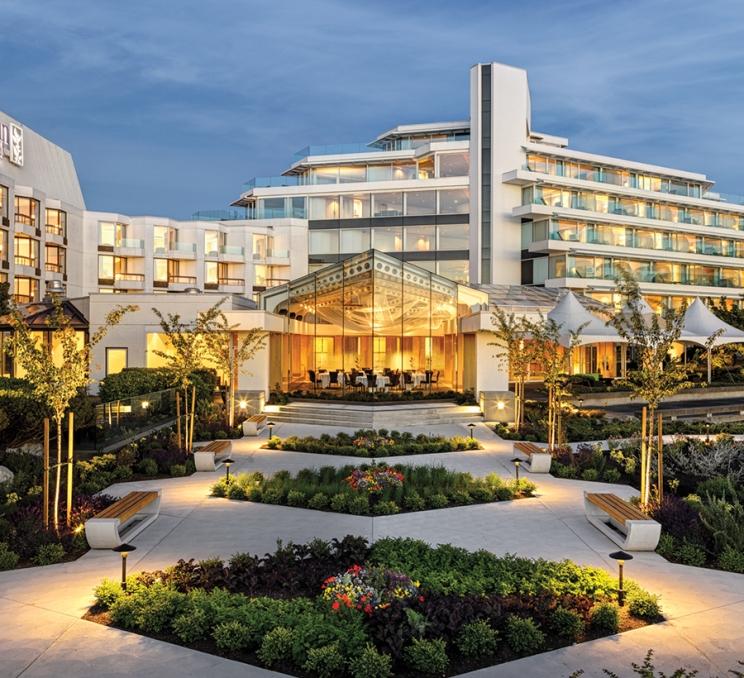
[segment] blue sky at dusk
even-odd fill
[[[553,1],[487,2],[306,0],[149,2],[0,0],[0,58],[2,83],[0,108],[73,153],[89,209],[186,218],[195,210],[221,208],[239,195],[242,182],[255,175],[279,174],[290,163],[293,152],[308,144],[365,142],[395,124],[466,118],[468,114],[468,67],[477,61],[500,61],[528,69],[532,93],[533,125],[539,131],[567,136],[574,148],[703,172],[717,181],[719,190],[744,194],[744,4],[741,0]]]

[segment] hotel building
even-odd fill
[[[106,295],[125,292],[144,309],[157,304],[156,293],[198,292],[169,299],[194,313],[230,293],[230,319],[240,327],[265,327],[271,336],[261,367],[245,386],[265,393],[276,385],[288,390],[318,384],[321,369],[334,374],[337,387],[357,369],[398,374],[398,387],[426,376],[428,386],[490,393],[507,391],[507,374],[494,367],[488,304],[548,311],[562,289],[574,289],[590,302],[615,303],[615,279],[624,268],[633,272],[653,307],[674,306],[698,296],[726,298],[738,303],[744,295],[744,204],[713,191],[713,182],[702,174],[569,149],[568,139],[533,130],[527,72],[492,62],[470,68],[470,117],[452,122],[398,125],[364,145],[308,146],[293,156],[281,176],[252,179],[227,211],[199,212],[189,221],[86,211],[70,155],[4,115],[0,120],[9,131],[0,164],[1,272],[18,301],[40,300],[49,281],[65,284],[68,297],[91,295],[78,303],[94,326],[111,301]],[[158,328],[140,312],[113,332],[99,350],[117,349],[116,360],[102,354],[96,378],[122,366],[153,366]],[[617,355],[609,345],[598,362],[596,347],[583,349],[579,370],[617,376]]]

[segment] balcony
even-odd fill
[[[261,262],[276,259],[289,259],[289,251],[287,250],[273,249],[273,248],[266,251],[256,252],[253,253],[253,261]]]
[[[244,246],[224,245],[219,248],[219,258],[228,261],[237,261],[242,262],[244,261],[245,253]]]
[[[238,208],[227,210],[201,210],[193,213],[191,219],[195,221],[226,221],[243,220],[248,219],[246,208]]]
[[[125,272],[120,272],[115,274],[114,283],[115,287],[119,289],[144,289],[144,274]]]
[[[45,230],[48,235],[56,236],[61,238],[65,238],[65,227],[60,225],[52,224],[45,224]]]
[[[16,254],[14,257],[14,263],[19,266],[24,266],[36,269],[39,261],[35,258]]]
[[[181,259],[194,259],[196,255],[196,244],[192,243],[171,243],[167,248],[163,247],[154,247],[154,254],[157,256],[164,256],[168,258]]]
[[[45,264],[45,271],[58,274],[65,274],[65,268],[63,264],[52,263],[47,261]]]
[[[130,255],[135,250],[142,254],[144,249],[144,240],[140,239],[122,238],[115,241],[115,250],[129,250]]]
[[[224,287],[239,288],[242,290],[245,282],[243,278],[219,278],[219,286],[220,288]]]
[[[15,212],[15,219],[16,223],[36,228],[36,221],[37,221],[35,216]]]

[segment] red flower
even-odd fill
[[[364,606],[364,612],[369,615],[371,615],[373,610],[372,606],[368,604]]]
[[[332,604],[332,609],[334,610],[338,610],[340,606],[339,602],[338,601],[334,601]]]
[[[424,602],[424,596],[420,595],[418,598],[419,602]]]

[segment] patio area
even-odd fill
[[[555,479],[548,475],[530,476],[539,484],[536,500],[504,502],[373,518],[211,498],[208,489],[220,473],[199,473],[189,477],[112,485],[110,493],[120,495],[134,489],[163,488],[161,517],[132,542],[138,549],[130,555],[130,571],[153,570],[175,563],[179,558],[228,557],[239,550],[262,554],[275,549],[277,540],[305,542],[315,537],[329,539],[352,533],[373,540],[388,536],[412,536],[433,544],[450,543],[470,549],[574,561],[615,571],[615,564],[608,555],[616,546],[588,523],[583,510],[583,490],[598,488],[598,483]],[[81,620],[81,616],[92,601],[92,589],[103,577],[118,578],[120,571],[119,555],[108,551],[90,551],[76,562],[0,573],[0,613],[4,621],[0,641],[0,676],[38,677],[51,675],[78,676],[277,676],[273,672]],[[637,553],[626,574],[660,596],[667,622],[474,672],[472,676],[567,676],[579,668],[588,676],[601,676],[603,667],[627,675],[631,661],[641,661],[648,648],[655,648],[657,669],[672,670],[684,665],[697,667],[703,675],[724,675],[744,657],[744,632],[739,621],[744,610],[744,576],[672,564],[654,553]],[[481,424],[475,434],[485,446],[483,450],[395,458],[395,463],[440,465],[479,475],[495,471],[505,478],[513,475],[512,444],[502,441]],[[232,443],[233,471],[294,472],[306,467],[359,462],[349,458],[259,449],[266,439],[246,438]],[[344,429],[283,424],[274,432],[281,436],[330,434]],[[463,436],[467,429],[463,425],[408,427],[413,432]],[[615,485],[611,490],[626,499],[634,492],[629,486]]]

